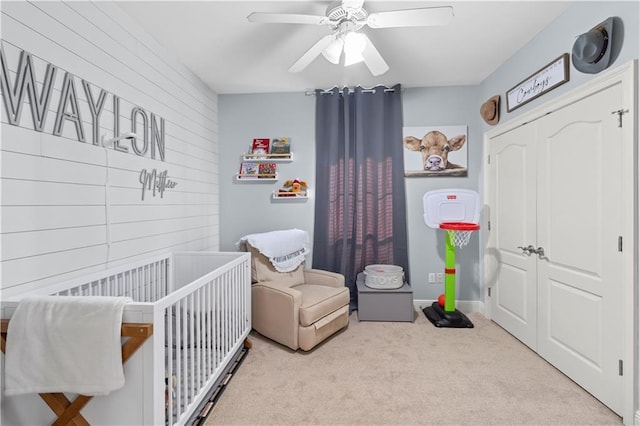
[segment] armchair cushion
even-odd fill
[[[304,283],[309,284],[321,285],[333,287],[345,287],[345,280],[344,276],[338,273],[323,270],[315,269],[304,269]]]
[[[347,287],[338,288],[311,284],[303,284],[292,287],[297,290],[302,294],[302,301],[299,310],[299,321],[301,326],[310,326],[328,314],[335,311],[349,303],[349,291]]]

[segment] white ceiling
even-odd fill
[[[219,94],[305,91],[310,89],[360,85],[367,87],[400,83],[405,87],[477,85],[570,6],[571,1],[387,1],[371,0],[364,3],[369,13],[391,10],[453,5],[454,17],[448,26],[379,29],[363,28],[391,68],[384,74],[374,78],[363,63],[347,66],[331,64],[321,56],[301,73],[288,73],[289,67],[319,39],[331,31],[325,26],[290,24],[261,24],[248,22],[246,17],[253,11],[323,15],[330,1],[117,1],[118,5],[211,88]]]

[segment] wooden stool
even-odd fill
[[[56,426],[67,425],[90,425],[79,412],[94,396],[78,395],[72,403],[63,393],[41,393],[40,396],[57,416],[57,420],[52,424]],[[123,364],[132,356],[153,333],[153,324],[149,323],[123,323],[121,329],[121,336],[129,338],[124,343],[122,347],[122,360]],[[7,318],[0,320],[0,348],[4,353],[6,349],[6,338],[9,322]]]

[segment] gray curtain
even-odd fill
[[[351,311],[357,308],[356,276],[369,264],[390,264],[402,266],[408,280],[408,264],[402,141],[402,102],[401,85],[389,89],[379,86],[372,90],[359,87],[351,90],[334,88],[330,91],[316,90],[316,174],[313,267],[338,272],[344,275],[351,294]]]

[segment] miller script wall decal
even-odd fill
[[[34,130],[43,133],[49,115],[55,114],[51,133],[56,136],[61,136],[65,125],[72,125],[78,141],[86,143],[88,137],[93,145],[100,146],[101,121],[112,123],[113,135],[117,136],[124,130],[120,128],[120,98],[98,87],[92,88],[91,83],[47,62],[44,74],[39,82],[36,75],[36,69],[42,68],[35,65],[33,55],[21,49],[17,61],[16,73],[12,78],[3,42],[0,46],[1,78],[2,96],[8,123],[18,127],[25,102],[28,98]],[[163,118],[148,112],[136,105],[130,112],[130,131],[137,135],[135,139],[118,141],[114,145],[113,149],[122,152],[131,152],[135,155],[154,159],[158,156],[161,161],[165,161],[165,123]],[[81,105],[87,104],[91,125],[90,136],[85,131]],[[60,90],[59,102],[54,112],[49,109],[53,92]],[[108,110],[104,107],[111,96],[112,117],[108,120],[103,113]],[[64,73],[60,87],[54,88],[59,70]],[[84,98],[79,97],[84,93]],[[138,128],[140,122],[142,126]]]
[[[142,185],[142,201],[145,201],[145,194],[147,190],[152,192],[152,194],[155,198],[157,192],[162,199],[165,190],[174,188],[178,183],[168,178],[168,170],[158,173],[155,168],[149,172],[144,168],[140,173],[139,180]]]

